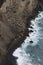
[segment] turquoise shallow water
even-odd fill
[[[19,58],[16,60],[18,64],[19,65],[43,65],[43,12],[40,12],[38,16],[39,17],[34,18],[36,19],[31,21],[31,25],[29,25],[33,28],[29,28],[27,29],[34,31],[31,33],[29,33],[29,38],[28,35],[22,44],[20,48],[19,46],[18,50],[17,48],[13,54],[13,56],[15,56]],[[31,41],[32,41],[32,42],[31,43]]]

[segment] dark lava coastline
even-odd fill
[[[2,3],[2,4],[0,4],[0,65],[16,65],[16,60],[15,59],[18,59],[13,57],[12,54],[15,49],[19,47],[26,37],[30,31],[29,32],[27,28],[30,27],[31,22],[30,21],[35,18],[37,15],[38,14],[38,11],[43,11],[43,0],[37,0],[35,1],[35,0],[11,0],[11,3],[10,0],[3,0],[3,2],[1,2],[2,0],[0,0],[0,3]],[[14,62],[12,60],[14,60]],[[5,2],[3,3],[3,2]],[[6,6],[6,7],[5,6]],[[15,62],[15,63],[14,62]],[[10,63],[11,63],[11,64]]]

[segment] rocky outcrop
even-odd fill
[[[6,65],[2,62],[5,62],[2,60],[5,60],[7,54],[11,52],[12,54],[13,50],[14,50],[21,45],[21,44],[25,38],[28,25],[29,27],[30,25],[30,20],[34,18],[35,18],[35,17],[37,14],[39,10],[43,10],[43,5],[42,7],[43,3],[43,0],[0,0],[1,1],[3,1],[1,5],[0,3],[0,65]]]

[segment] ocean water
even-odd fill
[[[30,24],[31,27],[27,29],[34,31],[30,33],[29,32],[29,37],[28,35],[22,44],[21,47],[17,48],[13,53],[13,56],[15,56],[19,58],[16,60],[18,65],[43,65],[43,12],[39,12],[39,15],[33,20],[31,20],[31,26]]]

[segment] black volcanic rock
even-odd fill
[[[34,32],[32,31],[34,30],[29,30],[30,33]]]
[[[11,53],[7,55],[6,56],[6,60],[5,65],[17,65],[17,61],[15,61],[19,58],[13,56]]]
[[[33,43],[32,39],[30,42],[31,43]]]

